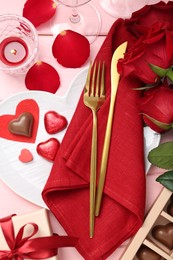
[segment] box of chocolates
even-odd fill
[[[131,241],[125,252],[121,258],[121,260],[165,260],[165,259],[169,260],[173,260],[173,196],[172,192],[165,188],[163,188],[159,196],[151,209],[147,215],[144,222],[142,226]]]

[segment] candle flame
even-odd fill
[[[10,51],[10,52],[15,55],[17,54],[17,50],[13,49]]]

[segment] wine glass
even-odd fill
[[[53,34],[55,34],[55,35],[64,30],[70,29],[79,33],[85,36],[89,41],[91,43],[95,40],[100,31],[101,25],[101,19],[100,15],[98,11],[94,6],[89,3],[92,0],[54,0],[57,5],[56,13],[52,19],[51,22],[51,29]]]
[[[149,0],[139,0],[141,1],[133,0],[100,0],[100,4],[101,6],[107,13],[116,18],[125,18],[123,19],[130,18],[132,14],[132,13],[140,9],[146,5],[148,4]]]

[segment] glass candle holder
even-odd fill
[[[38,37],[36,29],[30,21],[23,17],[13,14],[5,14],[0,16],[0,71],[2,71],[11,74],[22,74],[26,73],[29,68],[34,64],[37,58],[38,52]]]

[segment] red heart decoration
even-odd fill
[[[22,148],[21,153],[19,156],[19,160],[24,163],[27,163],[33,160],[33,157],[31,152],[27,149],[23,149]]]
[[[54,111],[50,111],[46,113],[44,117],[44,122],[46,131],[50,134],[54,134],[59,132],[66,128],[67,124],[68,124],[67,119],[63,116]]]
[[[37,153],[41,156],[50,161],[54,161],[55,157],[60,145],[60,142],[55,138],[51,138],[47,140],[47,141],[39,143],[37,146]]]
[[[39,121],[39,109],[38,105],[35,100],[31,99],[27,99],[18,103],[18,106],[17,104],[15,115],[12,115],[8,114],[0,116],[0,137],[10,140],[15,141],[21,142],[34,143],[36,139],[37,132]],[[28,112],[32,114],[34,118],[33,122],[32,135],[31,137],[22,136],[13,134],[8,130],[8,126],[11,121],[18,118],[22,113],[26,113],[24,112]]]

